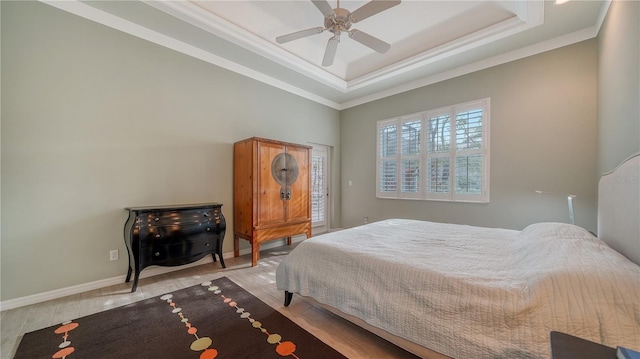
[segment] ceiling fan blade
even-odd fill
[[[357,30],[350,30],[349,33],[349,37],[374,50],[379,53],[384,53],[389,50],[391,45],[387,43],[364,32]]]
[[[327,1],[328,0],[311,0],[316,7],[322,12],[325,17],[334,16],[334,11]]]
[[[352,12],[350,17],[353,24],[363,20],[378,13],[388,9],[401,3],[401,0],[392,0],[394,1],[386,0],[373,0],[371,1]]]
[[[322,63],[322,66],[332,66],[337,51],[337,47],[340,41],[339,39],[339,35],[337,34],[332,37],[328,41],[324,56]]]
[[[312,28],[295,32],[288,34],[279,36],[275,39],[277,43],[281,44],[298,39],[309,36],[321,33],[324,31],[324,27],[315,27],[317,28]]]

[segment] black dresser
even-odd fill
[[[130,212],[124,228],[124,234],[129,256],[129,265],[126,282],[130,282],[132,271],[134,275],[132,292],[136,291],[140,272],[145,268],[152,265],[163,266],[177,266],[191,263],[211,254],[215,263],[217,254],[223,269],[225,266],[222,253],[222,245],[226,228],[226,222],[221,210],[222,204],[216,203],[134,207],[125,208]]]

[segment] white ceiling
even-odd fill
[[[608,9],[610,0],[575,0],[559,5],[552,1],[528,0],[487,1],[437,0],[403,0],[400,4],[352,25],[352,29],[358,29],[392,45],[390,50],[382,55],[344,35],[341,39],[334,64],[325,68],[321,64],[327,42],[333,34],[327,31],[283,44],[276,44],[275,37],[305,29],[324,26],[324,16],[310,0],[262,1],[233,0],[229,1],[44,1],[48,4],[209,62],[337,109],[341,109],[488,67],[595,37]],[[340,1],[340,7],[352,12],[368,2],[360,0]],[[336,0],[327,0],[332,8],[338,7]]]

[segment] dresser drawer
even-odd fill
[[[207,254],[215,250],[217,236],[205,234],[193,237],[183,241],[166,244],[161,241],[155,241],[149,246],[142,249],[143,256],[149,260],[149,265],[162,265],[166,266],[179,265],[192,262],[199,257],[203,257]]]
[[[221,212],[217,207],[212,209],[200,209],[180,211],[145,212],[140,214],[138,221],[139,228],[153,226],[182,225],[194,223],[213,222],[220,221]]]
[[[164,245],[189,240],[193,237],[205,236],[219,233],[219,230],[214,223],[206,222],[205,223],[185,225],[156,226],[152,226],[139,230],[140,246],[142,248],[155,244],[160,243]]]

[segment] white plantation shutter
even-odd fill
[[[450,191],[450,160],[451,138],[451,113],[450,109],[443,109],[441,110],[431,111],[426,114],[427,129],[428,133],[426,146],[427,166],[428,172],[426,198],[431,199],[448,200]]]
[[[396,198],[480,202],[488,202],[489,198],[488,174],[489,168],[488,134],[489,118],[489,98],[394,119],[378,121],[378,132],[377,196],[383,198]]]
[[[482,192],[482,146],[483,142],[482,129],[483,109],[473,108],[467,111],[462,110],[456,114],[456,165],[455,192],[458,194],[467,194],[480,195]]]
[[[392,198],[397,197],[398,189],[398,124],[394,121],[378,122],[378,142],[377,151],[378,155],[377,178],[378,197]]]
[[[450,159],[446,156],[435,156],[428,158],[427,164],[429,173],[427,188],[429,193],[440,193],[445,194],[449,193],[449,185]]]
[[[325,173],[324,164],[325,160],[324,156],[318,156],[314,154],[312,155],[311,172],[311,180],[312,184],[311,199],[311,215],[313,224],[323,224],[325,220],[326,190],[326,186],[324,174]]]
[[[452,195],[455,200],[488,202],[488,186],[487,182],[488,164],[488,147],[485,142],[485,138],[488,133],[485,129],[488,125],[488,100],[459,105],[455,107],[456,125],[456,147],[452,156],[455,160],[455,166],[454,191]]]
[[[401,163],[399,176],[401,185],[400,190],[400,198],[421,198],[420,174],[421,134],[422,121],[421,116],[414,116],[400,120],[402,129],[400,144],[401,150],[400,159]]]
[[[311,155],[311,208],[312,230],[313,235],[324,233],[329,231],[330,225],[329,214],[330,202],[329,192],[330,194],[330,160],[329,156],[330,150],[329,146],[314,143]]]

